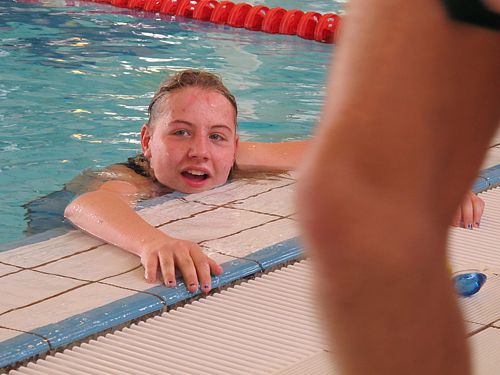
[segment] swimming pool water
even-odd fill
[[[22,204],[59,189],[85,168],[98,168],[124,160],[139,151],[139,128],[146,119],[146,111],[149,100],[161,81],[171,72],[185,68],[205,68],[222,74],[225,82],[237,97],[240,109],[239,124],[242,140],[276,141],[305,138],[311,134],[321,109],[326,70],[333,47],[291,36],[265,34],[190,20],[176,20],[168,17],[116,8],[109,5],[75,1],[47,0],[35,2],[0,1],[0,217],[0,244],[22,238],[26,226]],[[310,3],[305,1],[266,1],[266,5],[319,11],[323,13],[340,10],[343,3],[322,0]]]

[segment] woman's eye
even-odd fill
[[[225,140],[225,137],[220,134],[216,133],[210,135],[210,139],[218,141],[221,140]]]
[[[189,135],[188,131],[183,129],[179,129],[181,130],[177,130],[173,132],[173,135],[180,136],[184,136]]]

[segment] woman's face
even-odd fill
[[[164,185],[179,192],[192,193],[204,191],[224,184],[234,163],[238,139],[236,134],[235,111],[230,102],[222,95],[216,91],[195,87],[187,87],[170,94],[161,104],[160,114],[152,125],[144,125],[141,131],[141,140],[144,156],[149,159],[151,167],[157,180]]]

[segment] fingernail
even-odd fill
[[[167,284],[170,286],[175,286],[175,282],[173,280],[169,280],[168,282],[167,280]]]
[[[205,284],[204,287],[205,289],[209,289],[209,285],[207,284]]]
[[[468,224],[467,227],[467,229],[472,229],[473,228],[472,224]]]
[[[475,223],[478,228],[480,227],[480,222],[479,221]]]

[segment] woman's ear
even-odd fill
[[[147,122],[142,126],[141,131],[141,143],[142,151],[144,155],[147,159],[150,159],[151,155],[151,153],[149,145],[151,139],[152,131],[150,126]]]

